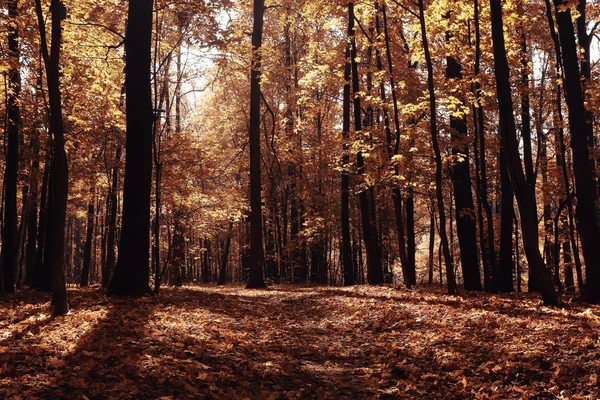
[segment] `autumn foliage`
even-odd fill
[[[0,149],[0,398],[598,398],[597,332],[600,297],[600,200],[598,136],[600,43],[600,7],[585,0],[242,0],[97,0],[6,0],[0,3],[0,109],[3,144]]]

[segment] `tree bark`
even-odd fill
[[[261,92],[261,52],[264,18],[264,0],[254,0],[253,10],[252,55],[250,101],[250,123],[249,127],[250,157],[250,225],[251,230],[250,245],[249,276],[247,288],[266,288],[263,276],[263,254],[262,231],[262,208],[261,185],[260,124]]]
[[[6,105],[7,121],[7,133],[6,158],[4,178],[5,195],[2,246],[2,265],[3,270],[2,277],[2,293],[14,293],[14,287],[15,273],[17,266],[18,234],[17,229],[17,179],[19,156],[19,134],[21,126],[20,101],[21,93],[21,85],[19,53],[18,10],[17,0],[8,0],[8,49],[10,60],[10,66],[8,71],[9,89]]]
[[[363,188],[359,194],[359,198],[361,214],[363,239],[367,256],[367,269],[368,283],[374,285],[383,284],[383,272],[378,238],[376,224],[372,219],[371,206],[371,202],[368,195],[369,188]],[[355,135],[362,135],[362,119],[359,81],[356,44],[354,24],[354,3],[348,3],[348,14],[349,22],[348,31],[350,43],[350,55],[352,82],[352,87]],[[359,175],[364,175],[365,169],[364,157],[362,151],[357,151],[357,167]],[[359,140],[363,138],[358,137]]]
[[[83,287],[87,287],[89,283],[89,279],[90,267],[92,255],[92,244],[94,229],[94,195],[95,191],[93,186],[90,191],[91,195],[91,198],[88,205],[87,220],[86,240],[84,250],[83,266],[82,268],[80,285]]]
[[[227,275],[227,263],[229,255],[233,226],[233,222],[230,222],[226,240],[225,248],[223,254],[220,265],[219,272],[219,276],[218,280],[217,285],[223,285],[226,283]]]
[[[565,95],[569,116],[569,125],[571,133],[571,146],[573,153],[573,166],[577,201],[576,214],[577,224],[581,239],[584,259],[586,267],[586,282],[582,292],[583,298],[590,303],[600,304],[600,245],[600,230],[596,204],[597,194],[596,175],[591,155],[594,147],[590,147],[589,138],[593,136],[593,128],[584,104],[584,95],[581,84],[581,76],[578,62],[577,47],[570,9],[559,11],[562,1],[554,0],[556,18],[562,50],[562,57],[564,72]]]
[[[419,16],[422,39],[427,69],[430,112],[430,128],[432,141],[432,145],[435,155],[435,161],[436,169],[435,173],[436,191],[439,219],[439,231],[446,270],[448,290],[448,294],[458,294],[454,273],[453,261],[446,231],[446,212],[444,206],[444,199],[442,185],[442,171],[443,167],[440,147],[438,141],[437,114],[437,108],[433,72],[433,66],[427,36],[424,13],[425,11],[423,0],[419,0]]]
[[[460,116],[451,113],[450,120],[452,147],[452,153],[455,158],[453,162],[452,173],[456,219],[456,226],[460,250],[460,254],[465,290],[482,291],[477,251],[476,224],[469,164],[469,155],[467,131],[464,115],[459,110]],[[446,78],[450,80],[462,80],[461,66],[454,57],[447,57]],[[464,99],[459,99],[463,103]]]
[[[62,111],[62,102],[60,86],[60,53],[62,37],[61,21],[66,17],[66,9],[60,0],[52,0],[50,5],[51,19],[51,47],[48,49],[44,16],[42,11],[41,0],[36,0],[36,11],[41,42],[41,51],[45,66],[48,91],[50,114],[50,130],[52,134],[54,155],[51,166],[49,185],[49,208],[48,220],[49,234],[46,239],[47,244],[44,256],[51,266],[53,293],[52,303],[54,307],[53,315],[65,315],[68,311],[68,307],[64,269],[65,229],[65,224],[68,189],[68,164],[65,149],[64,129]]]
[[[546,305],[556,305],[558,301],[549,270],[545,266],[539,248],[539,236],[537,220],[537,213],[534,193],[526,178],[521,166],[512,102],[510,82],[510,74],[505,47],[503,28],[502,7],[500,0],[490,0],[492,27],[492,32],[496,87],[499,109],[501,142],[503,146],[507,149],[508,163],[512,186],[516,196],[521,218],[521,228],[523,232],[523,240],[525,251],[529,265],[539,283],[543,300]]]
[[[108,295],[125,295],[138,296],[152,293],[148,283],[149,277],[150,221],[150,202],[152,171],[152,131],[154,115],[152,108],[151,83],[151,50],[153,7],[153,0],[130,0],[125,45],[126,57],[126,125],[127,129],[126,142],[126,159],[123,195],[123,206],[121,236],[119,243],[119,255],[113,276],[108,288]]]
[[[343,146],[342,163],[341,190],[341,220],[342,242],[341,251],[343,271],[343,282],[344,286],[350,286],[355,284],[354,262],[352,256],[352,249],[350,227],[349,176],[349,150],[350,130],[351,74],[351,43],[350,38],[354,31],[354,21],[352,3],[348,3],[348,12],[347,41],[345,49],[344,83],[343,96]]]

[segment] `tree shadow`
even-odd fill
[[[261,291],[247,291],[240,288],[184,287],[176,289],[166,288],[159,296],[139,299],[105,298],[100,293],[77,292],[72,313],[63,319],[50,320],[38,335],[35,325],[5,348],[11,365],[4,368],[0,354],[0,397],[10,398],[23,393],[23,398],[92,399],[239,399],[243,398],[304,399],[378,398],[382,399],[429,398],[457,399],[495,396],[498,387],[510,394],[513,386],[533,387],[543,394],[549,380],[557,380],[552,356],[568,355],[568,348],[560,353],[527,333],[529,328],[498,325],[499,317],[483,311],[488,305],[479,304],[470,315],[485,315],[481,320],[472,322],[461,299],[441,298],[436,301],[433,293],[378,291],[374,289],[294,288],[279,287]],[[503,346],[510,335],[523,335],[522,341],[514,343],[515,352]],[[72,336],[58,330],[61,322],[73,327]],[[590,375],[585,365],[578,373],[583,377]],[[505,398],[522,398],[522,394],[515,392]]]
[[[144,328],[150,318],[157,303],[157,299],[126,299],[122,298],[104,299],[99,292],[97,296],[86,293],[87,299],[74,296],[74,300],[85,309],[74,307],[70,315],[54,319],[53,323],[57,325],[70,323],[69,318],[78,319],[73,322],[86,333],[70,338],[50,337],[53,333],[47,332],[24,339],[26,343],[14,343],[6,357],[14,362],[14,366],[9,373],[17,377],[27,376],[34,379],[15,379],[8,391],[28,393],[28,397],[70,399],[137,398],[136,393],[143,392],[145,385],[154,387],[154,382],[138,373],[138,366],[145,354],[144,341]],[[51,346],[52,341],[71,340],[65,353]],[[90,313],[102,311],[106,314],[98,319],[91,318]],[[25,349],[31,349],[31,354],[10,354]],[[31,332],[34,327],[26,329]]]

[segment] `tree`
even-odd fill
[[[92,253],[92,242],[94,227],[94,195],[95,191],[93,186],[90,191],[91,196],[88,204],[87,221],[86,238],[84,250],[83,263],[81,274],[80,286],[87,287],[89,282],[89,275]]]
[[[152,293],[148,284],[149,274],[150,200],[152,169],[152,132],[154,117],[151,92],[151,49],[153,6],[153,0],[130,0],[125,41],[126,61],[125,75],[126,109],[126,160],[124,180],[122,225],[119,246],[119,254],[113,277],[108,289],[108,295],[129,295],[138,296]]]
[[[600,228],[597,213],[596,201],[597,197],[596,180],[593,159],[590,154],[593,148],[589,146],[589,139],[593,134],[593,127],[585,107],[577,52],[578,52],[570,8],[563,5],[560,0],[554,0],[555,13],[562,53],[562,62],[564,70],[564,83],[565,95],[568,111],[571,136],[571,146],[573,153],[573,164],[577,202],[576,213],[577,225],[579,229],[586,268],[586,280],[583,298],[592,303],[600,303],[600,249],[598,245],[600,238]]]
[[[342,241],[341,246],[344,282],[344,286],[350,286],[355,284],[354,265],[352,257],[350,225],[350,210],[349,195],[350,191],[349,174],[349,146],[351,111],[351,78],[352,74],[351,69],[351,37],[354,31],[354,25],[353,6],[350,1],[347,6],[348,11],[347,32],[345,51],[344,76],[343,101],[343,143],[341,189],[341,219]]]
[[[450,126],[452,130],[452,153],[455,158],[453,162],[452,174],[456,219],[456,226],[458,237],[465,290],[482,291],[477,253],[476,224],[469,165],[469,151],[467,139],[467,127],[462,109],[450,114]],[[446,79],[462,81],[462,70],[461,66],[454,57],[448,56],[446,60]],[[459,98],[461,106],[464,100]]]
[[[529,184],[521,166],[512,102],[512,97],[510,83],[510,74],[505,47],[503,28],[502,6],[500,0],[490,0],[492,28],[493,47],[496,87],[499,109],[500,131],[502,144],[506,149],[511,182],[516,197],[520,215],[524,247],[529,266],[533,270],[533,274],[540,284],[540,291],[545,304],[550,305],[556,305],[558,301],[552,282],[550,272],[546,267],[540,253],[538,240],[539,238],[534,188]]]
[[[8,48],[10,59],[10,65],[8,73],[9,81],[9,92],[6,106],[7,124],[6,163],[4,177],[4,209],[2,247],[2,266],[3,270],[0,279],[0,284],[2,284],[1,293],[14,293],[14,283],[17,264],[18,233],[17,228],[17,177],[19,157],[19,134],[21,122],[20,104],[21,90],[21,83],[19,53],[19,34],[17,21],[18,13],[17,0],[8,0]]]
[[[48,220],[45,257],[51,267],[53,293],[52,302],[54,307],[53,315],[65,315],[68,311],[68,307],[64,267],[65,229],[68,189],[68,166],[66,153],[62,109],[62,96],[60,86],[60,55],[62,35],[61,21],[66,18],[66,8],[60,0],[52,0],[50,6],[51,20],[51,46],[48,50],[45,21],[40,0],[36,0],[36,11],[41,42],[41,52],[45,67],[48,91],[50,118],[50,129],[52,136],[52,148],[54,155],[51,165],[49,183]]]
[[[442,158],[438,139],[437,116],[437,108],[433,72],[433,65],[428,42],[425,18],[425,9],[423,0],[419,0],[419,16],[421,35],[427,68],[427,83],[429,95],[430,117],[430,130],[435,157],[435,177],[436,193],[439,217],[439,231],[446,270],[448,290],[448,294],[456,294],[457,290],[454,272],[453,260],[451,254],[446,229],[446,211],[444,205],[444,198],[442,184]]]
[[[367,256],[367,261],[368,269],[367,274],[369,284],[379,284],[383,283],[383,271],[381,261],[381,256],[376,223],[370,207],[375,207],[374,198],[369,199],[368,192],[369,188],[365,187],[360,190],[359,197],[363,238]],[[354,26],[355,15],[354,14],[354,5],[351,1],[348,5],[348,17],[349,21],[348,30],[348,39],[350,42],[350,58],[352,81],[352,87],[355,135],[361,135],[362,137],[356,137],[359,141],[363,140],[362,128],[363,123],[361,113],[361,105],[358,69],[356,42]],[[364,175],[365,165],[363,151],[357,151],[357,165],[358,173]]]
[[[262,209],[261,186],[261,160],[260,137],[261,79],[261,52],[264,18],[264,0],[255,0],[253,8],[254,22],[252,36],[252,57],[250,93],[250,120],[249,127],[250,149],[250,225],[251,231],[249,276],[247,288],[262,288],[266,287],[263,276]]]

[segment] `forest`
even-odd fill
[[[0,234],[0,398],[154,399],[445,398],[505,399],[510,398],[594,399],[600,397],[600,143],[600,81],[600,3],[594,0],[0,0],[0,114],[2,118]]]

